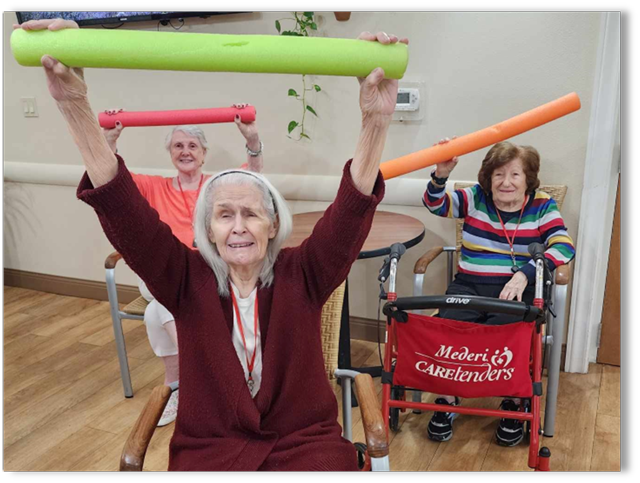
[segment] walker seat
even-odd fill
[[[525,322],[491,326],[409,313],[407,322],[397,324],[397,360],[394,376],[394,384],[440,394],[455,395],[468,398],[498,396],[531,397],[533,392],[530,371],[530,357],[534,324]]]

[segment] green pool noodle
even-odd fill
[[[384,68],[386,78],[400,79],[404,75],[408,62],[408,46],[402,43],[387,45],[363,40],[269,35],[239,35],[159,32],[124,30],[65,29],[58,31],[41,30],[32,32],[17,28],[11,35],[11,46],[14,57],[22,66],[41,66],[41,56],[48,54],[70,67],[190,71],[300,74],[366,77],[376,67]]]

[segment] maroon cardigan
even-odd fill
[[[274,280],[271,286],[258,288],[260,323],[263,353],[263,370],[261,387],[255,398],[251,398],[231,337],[233,320],[231,300],[218,296],[216,276],[199,254],[181,243],[139,192],[122,158],[118,157],[118,174],[110,183],[94,189],[86,173],[78,186],[77,196],[95,209],[107,237],[129,265],[146,283],[151,292],[175,317],[179,343],[180,401],[174,434],[170,446],[169,470],[231,471],[263,470],[356,470],[357,466],[354,446],[341,437],[336,398],[325,374],[321,343],[320,320],[323,305],[331,294],[346,278],[369,232],[376,207],[384,195],[384,180],[379,172],[372,196],[365,196],[356,189],[351,178],[348,162],[335,200],[315,226],[312,234],[299,247],[282,249],[274,266]]]

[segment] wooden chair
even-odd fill
[[[555,272],[554,289],[551,294],[555,315],[546,328],[545,342],[549,348],[549,356],[547,395],[545,413],[545,436],[553,436],[554,432],[558,384],[560,369],[562,342],[564,336],[565,318],[567,299],[567,291],[571,273],[571,264],[558,267]],[[454,279],[454,269],[457,265],[454,255],[460,253],[462,242],[462,230],[465,219],[456,219],[456,246],[436,246],[427,251],[414,265],[414,296],[422,295],[424,278],[425,273],[429,265],[443,252],[447,254],[447,287]],[[538,189],[548,194],[555,200],[560,211],[567,192],[567,185],[543,185]],[[456,190],[471,187],[476,183],[458,183],[453,186]],[[419,393],[413,396],[418,397]]]
[[[326,374],[329,379],[342,378],[353,378],[363,422],[368,454],[371,460],[371,469],[376,470],[389,470],[388,446],[385,428],[375,388],[371,376],[367,374],[358,374],[353,371],[342,371],[337,369],[340,323],[344,297],[345,283],[343,283],[331,296],[324,306],[321,317],[321,331]],[[132,430],[125,444],[120,463],[120,471],[141,471],[150,441],[160,418],[173,390],[177,390],[177,385],[171,387],[162,385],[155,388]],[[350,393],[351,383],[348,379],[343,381],[343,433],[346,439],[351,440],[351,398]]]

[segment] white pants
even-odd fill
[[[164,326],[169,322],[174,321],[173,315],[161,304],[157,301],[149,291],[144,282],[138,277],[139,289],[141,294],[149,303],[145,310],[144,319],[150,344],[156,356],[160,357],[173,356],[178,354],[178,348],[175,344],[171,336]]]

